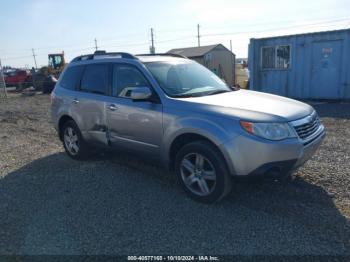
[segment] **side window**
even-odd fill
[[[284,69],[289,68],[290,64],[290,46],[286,45],[287,46],[277,46],[276,49],[276,68],[280,68]]]
[[[115,65],[113,71],[113,96],[120,97],[129,98],[131,94],[131,92],[134,87],[142,87],[149,86],[148,82],[143,75],[136,67],[129,65]]]
[[[286,69],[290,68],[291,47],[288,45],[280,45],[276,46],[268,46],[262,47],[261,53],[261,57],[262,61],[261,66],[264,69]]]
[[[263,47],[262,50],[262,68],[265,69],[271,69],[275,68],[275,48],[273,47]]]
[[[81,83],[81,88],[80,86],[81,91],[105,95],[108,93],[108,65],[104,64],[94,64],[92,65],[87,65],[84,72]]]
[[[83,67],[81,66],[74,66],[76,67],[71,67],[67,68],[65,72],[60,81],[60,86],[66,89],[72,90],[76,90],[78,84],[80,80],[81,74],[83,70]]]

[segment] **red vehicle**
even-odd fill
[[[4,77],[5,79],[6,86],[12,87],[13,86],[17,88],[15,89],[22,89],[28,87],[32,85],[32,79],[31,74],[29,70],[16,70],[14,71],[5,73]]]

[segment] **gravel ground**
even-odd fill
[[[313,103],[328,131],[327,137],[316,155],[287,183],[272,181],[240,181],[235,184],[232,194],[225,200],[215,205],[198,204],[186,197],[171,174],[153,164],[125,154],[106,152],[86,162],[73,161],[66,156],[49,119],[49,96],[39,94],[34,96],[11,95],[7,101],[0,99],[0,254],[121,254],[134,255],[184,254],[317,255],[350,255],[350,189],[350,104],[330,103]]]

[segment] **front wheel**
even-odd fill
[[[219,201],[231,191],[231,185],[232,181],[227,168],[226,163],[219,150],[215,146],[208,142],[204,141],[195,141],[197,142],[190,143],[184,146],[178,153],[176,157],[175,166],[176,173],[183,188],[190,197],[201,202],[211,203]]]

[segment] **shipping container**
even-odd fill
[[[250,39],[249,50],[248,64],[250,72],[250,89],[300,99],[350,99],[350,29],[340,30],[293,35],[274,37],[255,39]]]

